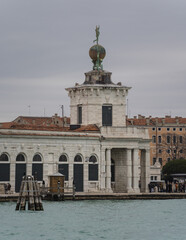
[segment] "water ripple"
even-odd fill
[[[186,221],[186,216],[184,213],[186,210],[186,200],[153,200],[109,201],[73,201],[57,202],[44,202],[44,206],[45,210],[42,212],[20,211],[15,211],[15,203],[0,203],[0,212],[1,216],[0,221],[0,235],[2,240],[29,240],[33,239],[40,240],[59,240],[63,239],[74,240],[97,240],[101,239],[114,240],[147,240],[151,239],[156,240],[163,240],[167,239],[172,240],[179,240],[185,239],[186,232],[184,224]]]

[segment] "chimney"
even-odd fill
[[[149,125],[150,123],[150,118],[146,118],[146,124]]]
[[[145,116],[143,116],[139,114],[138,115],[138,119],[145,119]]]

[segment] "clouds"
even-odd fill
[[[186,116],[186,112],[184,104],[186,100],[185,92],[186,86],[186,73],[185,69],[186,51],[186,36],[184,23],[186,22],[186,2],[182,0],[175,1],[171,0],[158,1],[136,0],[118,0],[114,1],[108,0],[95,1],[79,0],[58,0],[6,1],[0,0],[0,27],[1,31],[0,46],[0,121],[9,121],[20,115],[28,115],[27,105],[31,105],[31,115],[43,115],[45,107],[45,113],[50,116],[56,112],[60,113],[59,105],[64,103],[67,115],[69,115],[69,102],[65,87],[73,86],[77,82],[82,83],[84,79],[84,73],[93,67],[88,55],[88,50],[92,46],[95,36],[94,27],[99,24],[101,28],[100,43],[106,48],[107,54],[103,64],[105,69],[113,72],[112,80],[133,87],[129,94],[129,104],[131,115],[141,114],[161,116],[171,111],[173,115]]]

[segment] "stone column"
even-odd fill
[[[53,170],[54,174],[58,172],[58,163],[59,162],[55,161],[53,166]]]
[[[14,159],[11,163],[10,161],[10,178],[11,190],[15,192],[15,173],[16,169],[15,171],[16,164]]]
[[[127,151],[127,159],[126,163],[127,169],[127,190],[128,194],[130,192],[132,192],[132,150],[130,149],[125,150]]]
[[[71,162],[69,164],[69,182],[68,180],[69,184],[69,187],[73,187],[73,179],[74,181],[73,177],[74,179],[73,172],[73,167],[75,165]]]
[[[48,177],[49,173],[48,172],[48,163],[45,163],[44,161],[43,166],[43,180],[45,181],[45,185],[46,187],[50,185],[49,184],[48,179],[49,181]]]
[[[148,187],[148,185],[150,181],[150,149],[146,149],[145,156],[145,158],[146,162],[145,160],[146,164],[146,171],[145,180],[146,178],[145,187],[145,192],[149,192]]]
[[[150,150],[148,149],[146,149],[141,151],[141,191],[144,192],[148,192],[148,185],[150,181]]]
[[[84,179],[83,177],[84,181],[84,192],[88,192],[89,188],[88,183],[89,183],[88,178],[88,163],[90,162],[84,162],[84,171],[83,169],[84,175]]]
[[[106,191],[108,192],[112,192],[111,185],[111,150],[112,149],[108,148],[106,150]]]
[[[140,192],[139,185],[139,168],[140,164],[139,157],[139,149],[137,148],[136,147],[133,151],[133,189],[135,193],[139,193]]]
[[[32,163],[28,162],[26,166],[26,175],[32,175]]]
[[[105,160],[106,162],[105,157],[105,149],[102,149],[100,155],[101,156],[100,163],[100,187],[102,191],[105,191],[106,187],[105,180],[105,171],[106,173],[105,168]]]
[[[32,166],[33,160],[32,156],[34,155],[30,154],[27,153],[27,156],[25,164],[26,162],[26,175],[32,175]]]

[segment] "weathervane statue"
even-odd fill
[[[96,40],[92,41],[95,42],[96,42],[98,46],[98,43],[100,32],[99,30],[100,26],[96,26],[95,33],[96,31]]]

